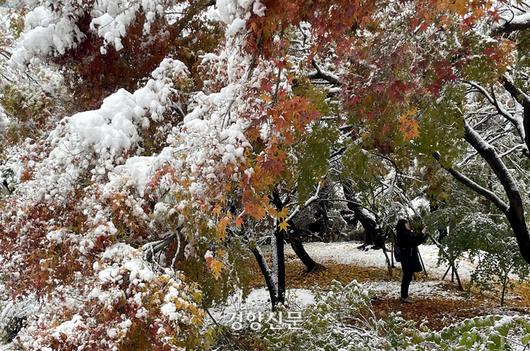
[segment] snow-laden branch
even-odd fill
[[[497,23],[493,27],[493,32],[497,34],[506,33],[510,33],[516,31],[524,30],[530,28],[530,13],[522,13],[524,14],[514,15],[509,18],[503,18]]]
[[[488,164],[502,185],[509,200],[509,206],[506,206],[503,202],[499,202],[498,198],[490,191],[473,182],[450,168],[448,170],[454,177],[476,192],[489,198],[504,214],[509,222],[517,241],[522,256],[526,262],[530,263],[530,234],[528,230],[522,198],[515,180],[501,158],[498,154],[493,146],[485,141],[468,123],[465,123],[465,131],[464,135],[465,139],[481,156]],[[435,158],[439,159],[440,154],[434,154]]]
[[[501,182],[504,188],[506,193],[510,199],[514,196],[520,196],[514,179],[505,165],[497,153],[494,147],[487,143],[482,138],[467,122],[465,125],[465,139],[474,147],[490,166]]]
[[[178,237],[178,233],[172,233],[167,236],[161,240],[149,243],[146,244],[142,246],[142,250],[146,256],[146,259],[149,261],[154,258],[155,255],[159,252],[163,250],[174,240]],[[179,230],[178,228],[177,231]]]
[[[484,197],[493,203],[498,209],[504,213],[508,210],[508,205],[498,196],[493,192],[485,188],[466,176],[460,172],[451,167],[444,166],[440,163],[444,169],[450,173],[455,179],[478,194]],[[441,156],[439,152],[434,152],[433,156],[436,160],[440,162]]]
[[[502,79],[502,83],[505,88],[510,94],[513,98],[517,100],[520,105],[523,106],[523,110],[522,131],[522,136],[524,141],[526,145],[525,155],[530,158],[530,96],[517,87],[513,81],[512,81],[508,75],[504,75]]]
[[[502,158],[511,154],[514,152],[524,148],[525,146],[523,144],[519,144],[517,145],[516,145],[499,155],[499,157],[501,157]]]
[[[335,75],[329,72],[323,71],[321,68],[313,58],[312,63],[313,66],[316,70],[317,71],[312,73],[307,76],[311,79],[322,79],[334,85],[341,85],[340,78]]]
[[[298,206],[294,209],[286,220],[287,222],[292,221],[293,218],[297,215],[301,208],[304,208],[308,206],[312,203],[318,200],[322,182],[318,182],[317,188],[313,196],[306,200],[302,206]]]
[[[515,116],[511,113],[499,102],[493,89],[491,86],[491,94],[489,94],[485,88],[478,84],[474,82],[470,81],[463,81],[479,91],[489,102],[493,106],[494,106],[498,113],[500,115],[512,124],[516,129],[522,141],[523,140],[524,142],[526,133],[523,125],[523,121],[519,116]],[[513,96],[519,94],[513,93],[507,88],[505,83],[504,85],[507,91]],[[513,86],[514,89],[510,89],[514,92],[515,87]],[[503,80],[507,79],[504,76]],[[522,101],[519,102],[523,105]]]

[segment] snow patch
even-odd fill
[[[331,262],[341,264],[352,264],[367,267],[386,269],[386,260],[385,256],[381,250],[359,250],[358,247],[363,243],[359,242],[338,242],[332,243],[312,242],[310,243],[305,243],[304,246],[310,256],[318,262]],[[438,266],[439,254],[439,249],[434,245],[419,245],[419,250],[429,276],[433,278],[441,278],[447,269],[444,265]],[[471,274],[476,266],[467,259],[463,259],[458,262],[458,272],[461,279],[470,279]],[[286,253],[295,256],[294,252],[290,247],[286,249]],[[389,257],[392,252],[388,252]],[[399,267],[399,262],[395,264]]]

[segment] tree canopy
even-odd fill
[[[30,350],[126,350],[146,344],[159,351],[206,347],[210,336],[200,331],[208,304],[224,297],[247,277],[241,259],[252,252],[259,258],[259,244],[274,231],[276,243],[294,239],[300,233],[294,218],[340,185],[346,186],[344,202],[365,208],[365,220],[382,223],[420,198],[437,208],[452,202],[457,182],[465,187],[469,201],[481,202],[484,215],[501,214],[506,236],[514,236],[522,258],[530,264],[528,169],[530,164],[530,97],[528,91],[530,8],[524,1],[456,0],[433,1],[181,0],[63,0],[0,1],[0,184],[0,276],[13,301],[31,298],[39,301],[39,307],[17,338],[22,348]],[[281,275],[281,258],[273,257],[272,273]]]

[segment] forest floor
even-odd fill
[[[354,279],[363,284],[370,292],[375,313],[379,317],[384,319],[392,312],[400,311],[404,318],[416,321],[418,325],[424,323],[431,329],[437,330],[464,319],[482,315],[523,313],[530,314],[530,283],[517,283],[514,291],[510,293],[504,307],[500,307],[499,299],[496,294],[481,292],[475,287],[469,288],[469,280],[463,281],[465,291],[458,290],[457,284],[449,281],[442,281],[437,277],[426,277],[422,274],[416,274],[416,279],[411,283],[410,292],[413,303],[402,303],[399,298],[401,272],[399,268],[393,270],[393,277],[390,278],[387,270],[378,268],[359,266],[355,264],[338,264],[331,262],[324,262],[325,270],[314,273],[307,273],[303,265],[293,257],[286,262],[287,280],[287,289],[313,289],[317,287],[326,290],[334,279],[346,285]]]
[[[418,325],[425,324],[430,328],[437,330],[467,318],[483,315],[500,314],[504,315],[521,314],[530,314],[530,282],[516,282],[514,288],[508,294],[505,306],[500,307],[500,295],[495,289],[484,292],[470,284],[471,262],[461,262],[459,270],[465,290],[459,291],[457,284],[450,281],[451,276],[441,280],[446,268],[437,264],[437,248],[423,246],[421,250],[428,276],[423,273],[417,274],[410,287],[410,295],[414,302],[410,304],[400,302],[399,297],[401,274],[400,268],[393,268],[391,277],[386,266],[384,255],[381,250],[362,251],[357,248],[361,243],[351,242],[349,243],[308,243],[305,248],[314,259],[325,266],[324,270],[314,273],[307,273],[305,268],[292,251],[286,250],[286,261],[287,303],[303,305],[312,303],[315,290],[327,290],[334,279],[346,285],[355,279],[370,292],[375,313],[379,318],[385,318],[392,312],[400,312],[407,319],[414,320]],[[241,301],[238,308],[269,309],[268,294],[264,287],[264,283],[256,265],[256,280],[252,282],[253,289],[246,301]]]

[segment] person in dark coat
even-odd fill
[[[400,219],[396,226],[396,244],[399,248],[401,252],[401,262],[403,274],[401,285],[401,301],[407,303],[413,302],[409,298],[408,290],[414,274],[416,272],[421,272],[423,269],[419,255],[418,247],[425,239],[427,237],[424,229],[421,234],[416,235],[412,230],[410,223],[404,219]]]

